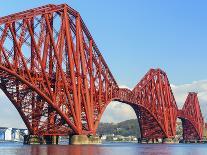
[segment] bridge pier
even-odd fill
[[[36,145],[46,144],[51,145],[49,144],[55,145],[59,144],[59,136],[53,135],[37,136],[39,135],[25,135],[24,138],[24,144],[31,145],[33,145],[38,144]],[[69,144],[74,145],[84,145],[97,144],[101,144],[101,140],[99,136],[93,135],[72,135],[74,136],[70,136],[69,143]]]
[[[142,138],[144,139],[141,138],[139,140],[138,138],[138,143],[143,144],[157,144],[161,142],[159,140],[154,138],[152,139],[146,139]]]
[[[199,140],[183,140],[183,143],[187,144],[196,143],[201,143],[201,141]]]
[[[24,144],[32,145],[35,144],[54,144],[54,145],[58,144],[59,140],[59,136],[53,135],[37,136],[39,135],[25,135],[24,138]]]
[[[70,139],[69,144],[74,145],[81,145],[96,144],[101,144],[101,140],[99,136],[93,135],[74,135],[70,137]]]
[[[138,143],[143,144],[147,144],[148,143],[148,139],[140,138],[138,139]]]
[[[43,136],[31,135],[25,135],[24,138],[24,144],[30,144],[28,145],[33,144],[43,144]]]
[[[155,144],[156,142],[155,141],[157,140],[153,139],[149,139],[148,141],[147,139],[147,144]]]
[[[163,144],[170,144],[174,143],[173,138],[163,138],[162,141]]]
[[[53,135],[55,136],[44,136],[44,144],[55,144],[53,145],[59,144],[59,136]]]

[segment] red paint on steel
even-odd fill
[[[183,138],[186,140],[199,139],[201,140],[203,136],[204,122],[204,120],[201,112],[199,103],[197,95],[197,93],[190,92],[188,95],[188,96],[182,109],[183,110],[179,110],[178,115],[178,117],[182,120],[183,132]]]
[[[166,73],[159,69],[151,69],[132,91],[127,89],[123,89],[119,88],[113,76],[87,28],[78,12],[74,10],[65,4],[60,5],[48,5],[0,18],[0,87],[17,109],[29,130],[31,134],[38,135],[62,135],[95,133],[102,115],[108,104],[112,101],[118,101],[126,103],[132,106],[136,113],[140,124],[142,138],[174,138],[176,130],[176,120],[178,115],[183,120],[184,130],[184,136],[186,139],[201,138],[202,134],[203,119],[200,110],[199,104],[196,96],[188,98],[182,111],[178,111],[177,107]],[[193,130],[186,130],[189,126]]]

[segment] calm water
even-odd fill
[[[0,146],[0,154],[3,155],[28,155],[32,154],[33,155],[39,155],[37,154],[44,155],[207,155],[207,144],[169,144],[171,145],[165,144],[132,144],[128,143],[112,144],[93,145],[87,146],[77,146],[61,145],[55,146],[57,145],[33,145],[33,146],[18,144],[5,143],[1,143]]]

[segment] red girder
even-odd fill
[[[169,138],[175,136],[177,112],[178,110],[166,73],[159,69],[151,69],[133,90],[123,89],[119,88],[105,61],[95,43],[91,35],[78,12],[74,10],[65,4],[59,5],[50,5],[52,4],[0,18],[0,87],[17,109],[29,130],[31,134],[40,135],[58,135],[81,134],[95,133],[103,113],[105,109],[110,102],[115,100],[126,103],[132,106],[136,113],[140,124],[141,132],[143,138]]]
[[[182,109],[178,111],[178,117],[182,120],[183,132],[183,138],[186,140],[193,140],[202,139],[203,135],[204,122],[203,117],[201,112],[199,103],[197,95],[197,93],[196,93],[190,92],[192,93],[189,93],[184,105]]]
[[[77,12],[65,4],[62,5],[49,5],[26,11],[0,18],[0,69],[1,87],[5,93],[15,106],[22,117],[31,134],[48,135],[54,134],[59,135],[95,133],[94,123],[97,119],[97,115],[107,100],[112,98],[112,90],[119,88],[109,69],[78,12]]]
[[[175,136],[176,128],[177,111],[177,107],[167,76],[163,71],[159,69],[155,70],[156,69],[151,69],[138,84],[132,91],[125,89],[119,89],[119,93],[117,96],[117,100],[123,102],[127,103],[131,105],[135,111],[139,120],[140,127],[142,134],[141,132],[143,138],[171,138]],[[155,137],[154,137],[149,133],[154,133]]]

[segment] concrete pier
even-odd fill
[[[59,140],[59,136],[47,135],[43,136],[33,135],[25,135],[24,138],[24,144],[32,145],[37,144],[58,144]]]
[[[158,139],[141,139],[137,141],[139,142],[137,143],[146,144],[156,144],[160,143]]]
[[[24,138],[24,144],[42,144],[43,142],[43,137],[42,136],[32,135],[25,135]]]
[[[44,136],[44,144],[51,144],[55,145],[59,143],[59,136]]]
[[[174,143],[173,139],[171,138],[163,138],[162,141],[163,144],[170,144]]]
[[[97,144],[101,144],[101,140],[99,136],[93,135],[74,135],[70,137],[70,142],[68,142],[72,145],[84,145]]]
[[[146,144],[150,141],[148,139],[140,138],[138,139],[138,143],[142,144]]]
[[[201,143],[201,141],[199,140],[184,140],[181,142],[187,144],[196,143]]]

